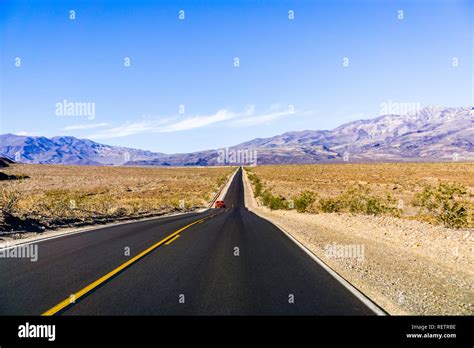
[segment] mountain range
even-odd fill
[[[251,153],[256,154],[258,164],[299,164],[337,162],[347,161],[354,162],[387,161],[448,161],[453,160],[474,161],[474,107],[425,107],[415,114],[409,115],[383,115],[373,119],[360,120],[344,124],[332,130],[310,130],[290,132],[268,138],[258,138],[224,149],[232,164],[232,152]],[[0,137],[0,156],[24,163],[91,165],[152,165],[157,166],[222,165],[223,148],[190,153],[166,154],[130,148],[105,145],[86,139],[79,139],[69,136],[58,136],[51,138],[39,136],[23,136],[3,133]]]

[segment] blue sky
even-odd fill
[[[0,0],[1,110],[1,133],[29,134],[49,136],[70,135],[108,144],[139,148],[168,153],[194,151],[229,146],[258,137],[268,137],[288,131],[311,129],[330,129],[351,120],[376,117],[381,114],[381,103],[417,103],[421,105],[467,106],[473,104],[473,33],[472,24],[473,2],[468,0],[404,0],[261,1],[20,1]],[[76,110],[70,114],[58,113],[58,104],[65,100],[72,103],[89,103],[95,112],[86,115]],[[179,10],[184,10],[184,21],[179,18]],[[130,66],[124,66],[126,56],[130,58]],[[349,66],[343,66],[345,56],[349,59]],[[288,19],[290,10],[294,11],[294,19]],[[70,19],[70,10],[75,11],[75,19]],[[239,59],[239,67],[234,66],[235,58]],[[180,113],[180,105],[184,105],[184,113]]]

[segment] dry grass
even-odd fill
[[[368,190],[372,196],[385,199],[389,195],[397,208],[401,208],[400,212],[402,217],[432,222],[436,223],[435,219],[415,205],[415,196],[421,192],[426,187],[436,187],[442,183],[453,183],[461,185],[466,189],[466,193],[463,197],[468,208],[468,225],[473,228],[472,218],[474,203],[474,163],[467,163],[458,162],[454,163],[398,163],[376,164],[338,164],[262,166],[249,168],[262,182],[263,186],[276,197],[281,197],[287,201],[293,199],[305,191],[314,192],[318,198],[313,204],[312,211],[317,212],[319,203],[325,199],[343,195],[355,187],[361,187]]]
[[[121,167],[104,167],[17,164],[3,170],[8,175],[27,175],[27,179],[0,181],[0,207],[3,214],[3,230],[9,229],[5,222],[5,215],[11,215],[24,221],[30,219],[44,226],[49,227],[59,224],[125,217],[159,214],[176,210],[189,210],[205,206],[234,170],[230,167],[202,168],[167,168]],[[2,223],[0,219],[0,231],[2,228]]]

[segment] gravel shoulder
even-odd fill
[[[468,229],[459,230],[391,217],[382,217],[336,213],[308,214],[294,211],[272,210],[261,206],[254,197],[250,183],[244,170],[245,203],[248,209],[282,227],[334,270],[390,314],[397,315],[474,315],[474,232]],[[340,257],[334,250],[349,250],[351,246],[357,246],[362,253]]]

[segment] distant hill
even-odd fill
[[[462,161],[474,161],[474,121],[473,110],[469,107],[446,108],[442,107],[428,107],[413,115],[385,115],[372,119],[355,121],[340,126],[332,130],[310,130],[286,133],[268,138],[259,138],[230,147],[229,150],[256,150],[259,164],[295,164],[327,162],[342,162],[345,156],[350,161],[448,161],[456,158]],[[89,140],[70,137],[55,137],[50,139],[43,137],[30,137],[7,134],[0,136],[0,155],[14,160],[16,153],[20,153],[20,162],[35,163],[49,163],[95,165],[155,165],[159,166],[180,165],[220,165],[218,149],[189,153],[169,155],[134,149],[104,145]]]
[[[135,149],[105,145],[86,139],[79,139],[69,136],[48,138],[44,137],[24,136],[9,134],[0,135],[0,155],[12,159],[17,159],[18,162],[48,164],[100,165],[120,165],[130,161],[152,159],[164,154]]]
[[[456,153],[460,160],[474,160],[474,116],[471,108],[450,108],[428,107],[421,110],[418,114],[409,116],[397,115],[384,115],[374,119],[351,122],[340,126],[330,131],[311,131],[291,132],[265,139],[257,139],[238,145],[238,147],[259,149],[258,157],[259,163],[273,163],[277,162],[288,163],[311,163],[323,161],[341,160],[347,152],[351,161],[398,161],[451,160]],[[287,158],[291,154],[292,159]]]

